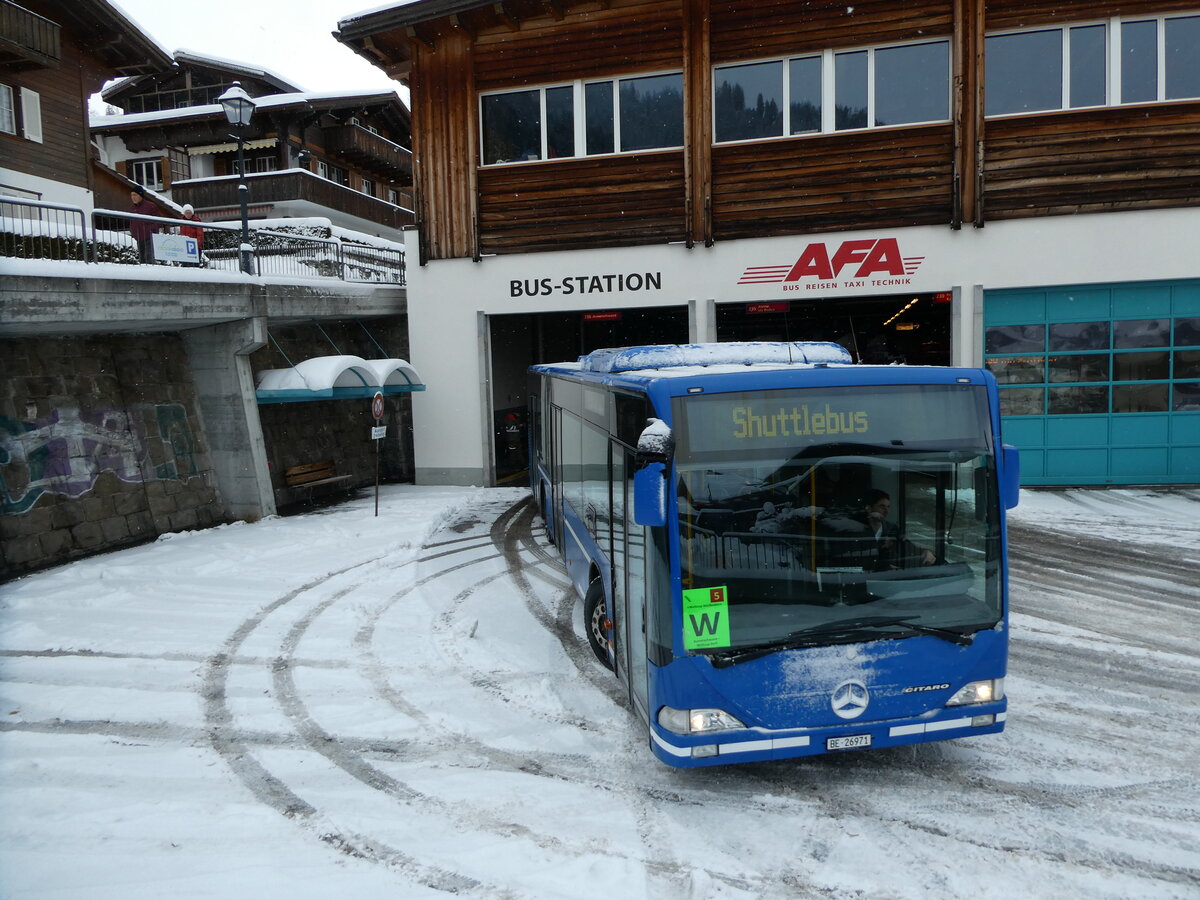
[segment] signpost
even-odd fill
[[[375,515],[378,518],[380,483],[380,440],[386,436],[386,426],[380,425],[384,410],[384,399],[381,392],[376,392],[372,398],[371,411],[376,424],[371,431],[371,438],[375,441],[376,451]]]

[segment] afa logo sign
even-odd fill
[[[908,283],[924,260],[924,256],[904,256],[896,238],[842,241],[830,252],[830,245],[824,242],[809,243],[794,263],[784,265],[747,267],[739,281],[738,285],[780,283],[797,290],[795,283],[812,280],[810,287],[825,287],[843,277],[845,286],[858,286]]]

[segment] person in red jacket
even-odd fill
[[[179,234],[196,239],[198,257],[196,263],[183,263],[188,266],[200,266],[203,248],[203,229],[199,225],[191,224],[180,225]],[[201,221],[195,213],[192,204],[185,204],[182,208],[183,218],[189,222],[197,222]]]
[[[153,243],[153,235],[159,231],[159,227],[157,223],[136,219],[130,219],[130,232],[138,245],[140,263],[151,264],[155,262]],[[158,216],[161,212],[157,204],[146,197],[144,189],[139,186],[133,188],[130,195],[132,203],[131,212],[139,215]]]

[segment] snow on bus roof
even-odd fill
[[[649,369],[765,364],[782,365],[791,364],[852,363],[852,358],[845,348],[832,342],[726,342],[680,345],[655,345],[597,350],[578,359],[582,371],[602,373],[613,373]]]

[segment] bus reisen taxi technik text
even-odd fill
[[[1018,461],[1015,449],[1002,444],[996,383],[981,369],[856,365],[838,344],[793,342],[646,346],[594,352],[576,361],[530,368],[531,487],[551,540],[558,548],[584,607],[584,628],[597,659],[616,673],[658,759],[677,767],[769,760],[862,748],[877,748],[1000,732],[1004,725],[1008,634],[1005,511],[1018,501]]]

